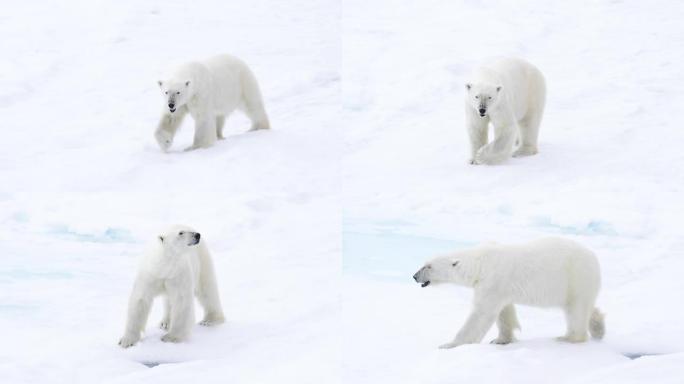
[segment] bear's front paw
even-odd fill
[[[159,328],[163,330],[168,330],[169,328],[170,321],[167,319],[165,319],[161,321],[159,325]]]
[[[134,345],[138,342],[140,338],[133,335],[124,335],[117,344],[123,348],[128,348]]]
[[[156,132],[155,133],[155,138],[160,148],[164,151],[168,151],[168,150],[171,146],[173,142],[173,138],[171,134],[165,131],[161,130]]]
[[[486,147],[483,147],[477,152],[473,160],[473,164],[488,164],[489,162],[489,151],[486,150]]]
[[[161,340],[164,342],[177,343],[183,342],[182,337],[168,333],[163,336],[162,336]]]

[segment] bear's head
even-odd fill
[[[190,80],[181,81],[173,80],[162,81],[160,80],[158,84],[162,92],[166,105],[171,113],[173,113],[179,108],[188,103],[192,96],[192,84]]]
[[[451,282],[452,283],[462,283],[462,274],[459,270],[459,265],[461,261],[455,256],[441,256],[443,257],[438,257],[428,262],[413,275],[414,280],[422,286],[420,287],[425,287],[433,283]]]
[[[480,83],[466,83],[467,101],[470,106],[478,112],[480,117],[484,117],[487,116],[487,111],[496,107],[501,99],[503,86],[499,85]]]
[[[180,226],[172,226],[157,236],[159,243],[165,251],[169,251],[172,253],[182,253],[189,247],[195,246],[200,242],[201,234],[186,227]]]

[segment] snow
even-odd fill
[[[73,1],[12,3],[0,17],[0,118],[4,127],[0,150],[0,383],[186,383],[193,380],[211,383],[449,383],[469,381],[484,383],[678,383],[684,378],[684,311],[676,305],[684,289],[681,233],[684,130],[672,116],[683,104],[684,27],[678,17],[683,7],[674,2],[606,1],[545,2],[538,0],[504,1],[276,0],[232,1]],[[606,314],[606,340],[570,346],[553,340],[565,329],[561,312],[520,307],[520,342],[502,347],[484,343],[440,351],[437,346],[452,339],[469,310],[471,292],[451,285],[422,289],[409,278],[432,255],[486,241],[516,242],[555,234],[578,240],[597,252],[604,272],[599,306]],[[154,306],[142,343],[126,350],[117,347],[138,256],[157,231],[171,223],[189,224],[201,231],[213,255],[228,323],[214,328],[195,327],[190,342],[174,345],[160,342],[160,305]],[[260,81],[273,131],[246,133],[250,122],[238,113],[227,121],[228,138],[210,149],[182,152],[191,142],[191,122],[185,124],[170,153],[161,153],[152,137],[163,102],[155,82],[175,64],[226,52],[246,60]],[[497,56],[521,56],[538,66],[547,77],[548,95],[538,155],[494,167],[470,166],[463,122],[463,85],[472,67]]]
[[[339,187],[341,130],[338,126],[340,85],[339,3],[335,1],[292,4],[273,1],[232,2],[216,1],[17,2],[5,8],[0,25],[0,103],[4,136],[0,146],[0,241],[2,252],[0,267],[0,383],[116,383],[205,381],[210,382],[333,382],[338,375],[340,350],[337,333],[329,330],[338,324],[341,252]],[[123,333],[127,303],[139,255],[160,230],[172,223],[190,224],[203,234],[214,257],[227,323],[215,328],[194,327],[191,341],[177,345],[162,344],[157,326],[161,318],[160,303],[154,306],[141,344],[123,351],[116,343]],[[161,153],[152,136],[164,103],[155,81],[176,64],[227,52],[246,60],[260,81],[273,131],[246,133],[250,121],[236,113],[225,126],[232,135],[211,149],[182,152],[192,141],[192,121],[187,121],[170,154]]]
[[[684,137],[680,122],[671,115],[684,105],[683,76],[678,64],[684,62],[684,29],[675,16],[683,7],[671,2],[606,1],[550,2],[527,0],[513,2],[433,0],[410,2],[344,0],[342,87],[346,125],[343,164],[344,249],[343,308],[343,375],[346,383],[414,383],[681,382],[684,378],[682,359],[684,313],[677,304],[684,289],[680,222],[684,209],[681,203],[684,156],[679,149]],[[469,313],[471,291],[456,287],[419,287],[410,277],[426,260],[442,252],[468,247],[484,241],[519,242],[554,234],[577,240],[595,250],[602,265],[603,285],[598,304],[606,314],[607,334],[605,341],[570,346],[553,340],[565,332],[562,312],[518,307],[522,329],[518,343],[507,346],[488,345],[496,332],[492,329],[482,344],[441,351],[436,347],[451,340]],[[463,96],[468,74],[477,64],[502,56],[522,56],[539,67],[546,76],[548,89],[547,109],[541,125],[540,154],[492,167],[467,165],[469,150],[464,124]]]

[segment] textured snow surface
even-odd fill
[[[684,382],[684,312],[681,307],[684,243],[681,232],[684,153],[679,149],[684,140],[683,124],[671,114],[683,106],[684,28],[675,15],[684,10],[677,2],[599,1],[550,2],[540,1],[402,1],[344,1],[342,77],[346,135],[343,164],[344,244],[343,331],[343,377],[349,383],[541,383],[558,382],[591,383]],[[578,240],[595,250],[602,264],[603,286],[597,305],[606,313],[607,335],[604,341],[569,346],[553,340],[565,332],[562,312],[518,307],[522,330],[517,343],[505,347],[486,344],[496,336],[493,329],[481,344],[440,351],[437,346],[452,340],[470,310],[472,291],[456,287],[419,287],[410,277],[426,260],[440,253],[486,241],[521,242],[548,235],[559,235]],[[469,147],[464,125],[463,97],[468,75],[476,65],[501,56],[522,56],[540,68],[547,78],[547,109],[540,128],[540,154],[494,167],[468,165]]]
[[[679,305],[684,287],[684,241],[681,235],[684,130],[676,115],[684,104],[684,29],[679,16],[684,9],[677,1],[462,1],[324,0],[72,1],[11,2],[0,15],[0,120],[3,127],[0,154],[0,382],[5,383],[501,383],[681,383],[684,379],[684,312]],[[520,342],[506,346],[489,345],[493,329],[482,344],[441,351],[436,347],[454,337],[470,308],[471,292],[447,285],[422,289],[409,278],[430,256],[486,241],[517,242],[549,235],[572,237],[595,250],[602,264],[603,286],[598,305],[606,313],[607,335],[604,341],[571,346],[553,340],[565,330],[561,311],[519,307]],[[190,341],[173,345],[160,342],[160,302],[154,307],[141,343],[125,351],[118,347],[138,256],[160,229],[171,223],[189,224],[202,233],[214,257],[227,323],[215,328],[195,327]],[[176,64],[226,52],[246,60],[259,79],[273,131],[246,132],[250,122],[238,112],[228,120],[229,137],[208,150],[181,152],[192,140],[192,120],[187,121],[169,154],[161,153],[152,137],[163,103],[156,81]],[[472,67],[499,56],[521,56],[538,66],[547,78],[548,96],[537,155],[494,167],[470,166],[463,114],[463,86]]]

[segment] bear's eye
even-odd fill
[[[453,262],[452,265],[453,267],[457,266],[459,262],[457,261],[455,262]]]
[[[168,95],[168,91],[164,91],[166,92],[164,93]]]
[[[175,93],[178,95],[181,93],[178,91]]]
[[[182,231],[178,233],[180,234],[179,235],[181,236],[185,233]]]
[[[490,96],[487,98],[490,100],[493,98]]]
[[[429,265],[428,264],[427,269],[432,269],[432,267],[433,266]]]
[[[479,99],[479,96],[475,96],[476,99]]]

